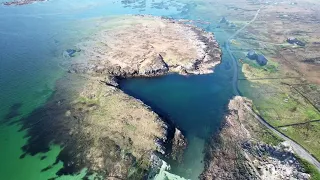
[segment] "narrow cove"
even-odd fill
[[[126,93],[142,101],[151,107],[151,109],[161,116],[164,120],[172,123],[182,131],[188,140],[188,146],[184,154],[183,162],[179,164],[172,161],[168,160],[171,166],[171,172],[185,178],[196,179],[203,170],[204,166],[203,162],[204,158],[203,150],[206,142],[220,127],[222,118],[225,114],[225,108],[229,101],[233,96],[231,88],[231,70],[228,65],[228,58],[223,55],[221,64],[216,67],[214,74],[184,76],[176,74],[172,74],[160,77],[152,78],[140,78],[124,79],[120,81],[120,88]]]

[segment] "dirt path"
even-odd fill
[[[279,131],[274,127],[272,126],[267,122],[260,116],[253,111],[249,106],[245,105],[246,108],[257,120],[274,133],[286,141],[293,149],[298,155],[317,167],[317,168],[320,172],[320,165],[319,161],[310,154],[307,150],[297,143],[284,134]],[[244,29],[253,22],[255,21],[259,14],[261,9],[258,9],[254,17],[250,22],[245,25],[240,29],[233,34],[225,43],[225,47],[230,57],[232,58],[233,62],[234,72],[232,85],[233,83],[233,91],[235,95],[239,95],[241,94],[238,88],[238,66],[237,61],[230,51],[230,46],[229,44],[231,39],[232,39]]]

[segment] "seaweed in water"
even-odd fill
[[[22,108],[22,103],[17,103],[13,104],[10,108],[9,111],[5,116],[3,121],[2,119],[2,123],[7,123],[12,119],[17,117],[21,115],[20,111],[19,113],[21,106]]]

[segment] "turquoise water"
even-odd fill
[[[131,14],[149,14],[176,18],[201,19],[213,22],[212,26],[202,25],[209,31],[214,31],[219,42],[223,42],[228,36],[223,30],[215,29],[212,17],[195,10],[196,2],[189,1],[181,3],[176,1],[148,1],[110,1],[97,0],[93,1],[85,0],[80,2],[73,0],[54,0],[46,2],[14,7],[0,6],[0,117],[1,121],[0,126],[0,179],[21,180],[47,179],[55,177],[57,172],[63,167],[62,162],[54,163],[62,147],[52,144],[49,151],[32,155],[20,156],[24,153],[21,148],[27,143],[29,136],[27,130],[21,130],[20,118],[27,117],[35,109],[43,105],[50,97],[54,91],[56,80],[63,76],[64,71],[60,68],[59,64],[62,60],[62,52],[66,49],[73,46],[77,39],[81,38],[82,31],[89,29],[88,18],[92,18],[112,15]],[[223,63],[216,68],[214,74],[188,77],[173,75],[150,79],[130,79],[122,82],[122,88],[130,94],[144,101],[167,119],[175,123],[187,136],[189,143],[182,165],[172,164],[172,172],[194,179],[199,175],[203,168],[203,156],[202,152],[205,141],[211,133],[218,128],[225,106],[232,95],[231,90],[231,80],[232,72],[228,57],[223,56]],[[85,169],[81,174],[74,176],[61,176],[60,179],[81,179],[85,173]],[[49,170],[41,171],[50,166]]]

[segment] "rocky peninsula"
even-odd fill
[[[104,24],[105,28],[89,38],[78,44],[76,48],[81,50],[81,55],[73,60],[71,67],[69,71],[73,73],[102,74],[124,78],[142,76],[148,77],[162,75],[172,72],[176,72],[182,74],[204,74],[213,72],[213,67],[220,63],[221,57],[221,51],[212,33],[206,32],[196,27],[168,19],[164,19],[159,17],[143,16],[127,16],[117,18],[101,20]]]
[[[213,35],[193,26],[178,21],[148,16],[129,16],[102,18],[97,21],[97,27],[71,49],[66,50],[63,54],[65,61],[60,65],[66,69],[66,75],[57,82],[55,93],[48,103],[25,119],[23,128],[27,129],[30,138],[27,145],[22,148],[26,154],[34,154],[48,150],[52,142],[59,144],[64,148],[57,159],[57,163],[61,160],[64,164],[64,168],[60,170],[59,174],[67,174],[79,172],[82,168],[88,168],[88,172],[95,173],[103,179],[142,179],[148,177],[148,172],[152,172],[151,177],[156,174],[156,170],[162,166],[160,156],[170,156],[177,161],[181,160],[183,152],[187,145],[183,133],[171,123],[161,118],[142,102],[124,93],[118,86],[118,80],[122,78],[139,77],[150,77],[164,75],[168,73],[193,74],[213,73],[213,68],[221,61],[221,52]],[[47,166],[43,171],[52,168]],[[37,121],[39,116],[41,117],[41,121]]]
[[[219,132],[213,136],[211,140],[207,143],[205,159],[205,171],[201,174],[200,179],[206,180],[213,179],[259,179],[263,180],[274,179],[311,179],[300,158],[296,156],[291,148],[284,142],[273,134],[256,120],[246,109],[244,103],[252,107],[252,102],[244,97],[237,96],[231,100],[228,106],[229,112],[224,119],[223,124]]]

